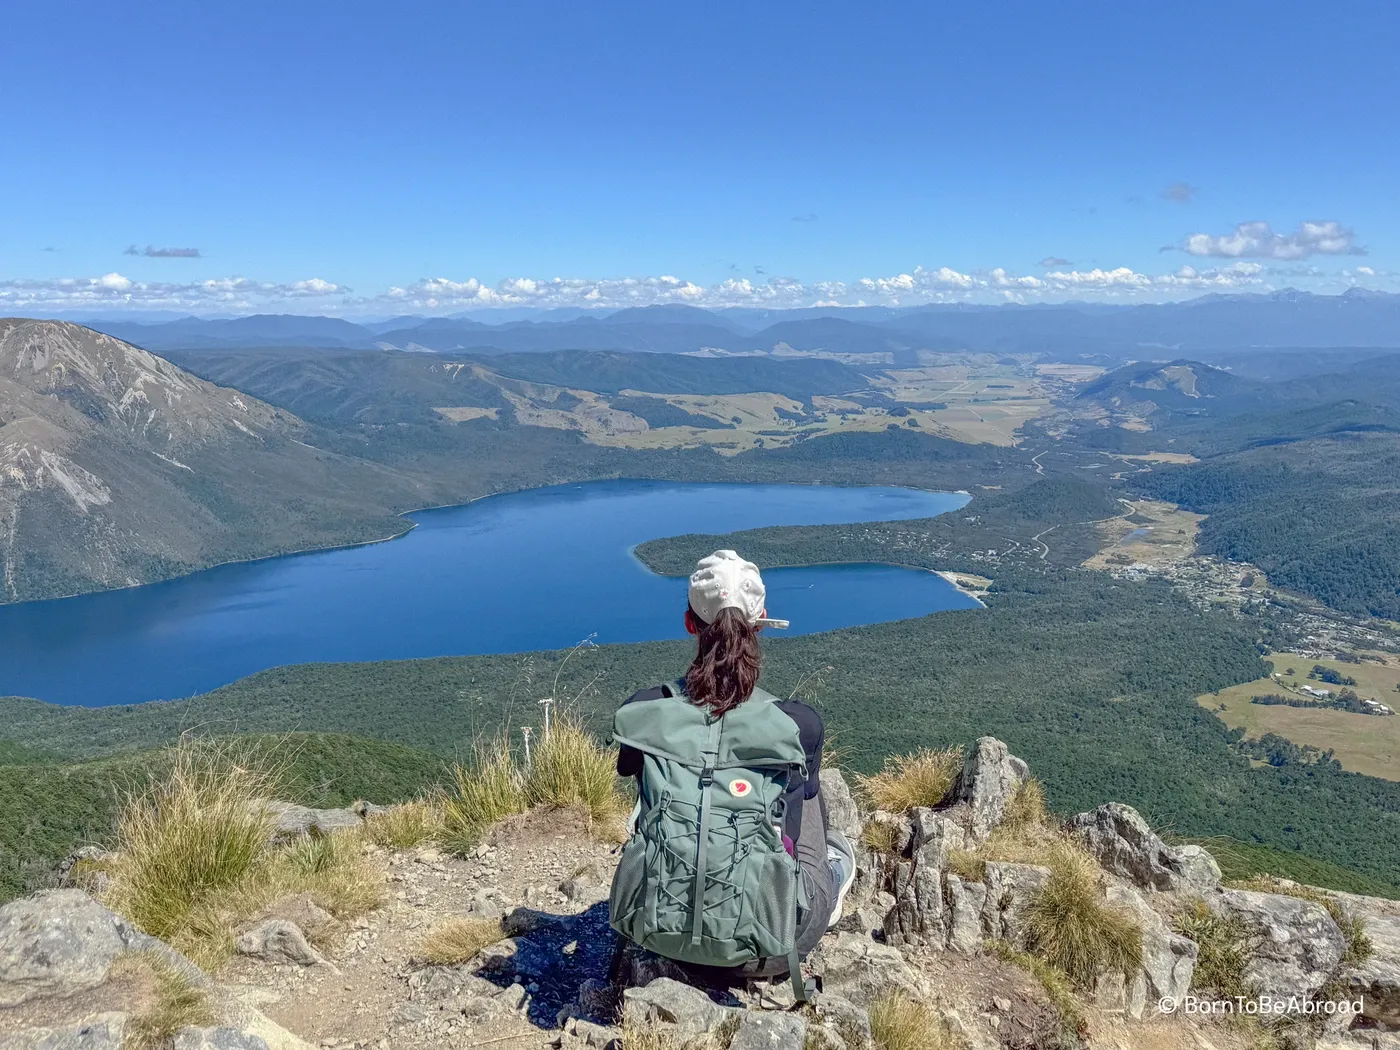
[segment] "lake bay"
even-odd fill
[[[417,527],[393,541],[222,566],[163,583],[51,601],[0,606],[0,695],[30,696],[57,703],[97,706],[190,696],[271,666],[316,661],[363,661],[565,648],[589,637],[599,644],[681,637],[686,581],[656,576],[630,553],[643,540],[692,532],[722,532],[772,525],[823,524],[929,517],[964,505],[966,495],[905,489],[607,481],[536,489],[408,515]],[[792,633],[808,633],[976,606],[976,602],[932,572],[879,565],[840,565],[765,571],[770,614],[792,620]]]

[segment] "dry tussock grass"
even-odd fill
[[[857,781],[860,789],[877,809],[901,813],[920,806],[934,807],[947,796],[963,766],[963,749],[958,746],[941,750],[921,749],[911,754],[888,757],[881,771],[873,776],[857,775]]]
[[[503,932],[500,922],[486,919],[456,918],[446,921],[433,928],[424,938],[421,948],[421,956],[430,965],[453,966],[468,962],[488,946],[502,940]]]
[[[489,829],[503,821],[537,807],[553,809],[578,809],[586,814],[591,833],[620,842],[630,802],[618,789],[614,753],[600,745],[577,720],[565,713],[555,718],[548,736],[538,740],[528,767],[503,737],[477,747],[472,764],[453,768],[453,790],[442,804],[442,840],[448,848],[461,853],[475,846]]]
[[[1253,995],[1244,974],[1254,951],[1255,939],[1240,916],[1216,914],[1201,898],[1192,901],[1175,917],[1172,925],[1176,932],[1194,941],[1198,947],[1198,956],[1192,979],[1192,987],[1211,990],[1224,999]]]
[[[368,840],[386,849],[404,850],[438,839],[442,829],[442,815],[440,806],[436,801],[423,799],[392,806],[366,816],[363,832]]]
[[[954,1050],[962,1045],[939,1013],[930,1006],[910,999],[898,993],[890,992],[872,1003],[869,1015],[874,1046],[880,1050]]]
[[[1082,986],[1089,987],[1098,974],[1114,971],[1133,973],[1141,964],[1141,929],[1134,915],[1105,903],[1102,894],[1102,871],[1095,860],[1074,842],[1063,839],[1049,845],[1044,859],[1051,872],[1044,889],[1031,902],[1027,910],[1027,943],[1032,952]]]
[[[150,999],[130,1016],[123,1044],[125,1050],[155,1050],[166,1047],[180,1029],[190,1025],[205,1026],[214,1023],[214,1014],[203,991],[160,955],[154,952],[139,952],[119,957],[113,968],[114,976],[133,978],[149,987]]]
[[[176,750],[168,775],[125,799],[118,822],[115,860],[110,863],[105,902],[148,933],[167,941],[205,969],[216,968],[232,954],[234,929],[280,898],[301,892],[339,919],[351,918],[379,906],[385,897],[382,877],[363,855],[361,836],[355,832],[304,838],[282,847],[271,844],[274,822],[261,800],[275,793],[275,776],[243,763],[228,749],[202,744],[183,744]]]
[[[554,722],[549,735],[541,740],[525,777],[525,797],[528,805],[555,808],[580,807],[587,811],[596,833],[618,841],[623,837],[623,825],[631,805],[618,789],[615,754],[609,749],[602,747],[580,723],[568,715],[560,715]]]
[[[461,853],[475,847],[487,830],[504,819],[524,812],[527,808],[522,777],[505,735],[495,740],[476,743],[471,766],[454,765],[452,789],[442,806],[443,844],[452,850]]]

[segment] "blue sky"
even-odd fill
[[[59,3],[10,5],[0,83],[6,103],[0,173],[0,313],[97,313],[156,308],[206,314],[276,311],[382,315],[518,305],[616,305],[673,300],[708,305],[1089,299],[1141,302],[1290,286],[1335,293],[1354,284],[1400,291],[1400,63],[1400,8],[1387,3],[992,4],[711,3],[704,5],[537,3],[528,5],[312,3]]]

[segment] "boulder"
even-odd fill
[[[276,919],[264,921],[240,934],[235,941],[236,950],[239,954],[259,959],[265,962],[303,966],[330,966],[329,962],[309,943],[300,927],[295,923],[285,920]]]
[[[840,771],[834,768],[822,768],[819,773],[820,791],[825,802],[830,827],[841,832],[853,846],[860,840],[862,825],[859,810],[848,785]]]
[[[1158,837],[1135,809],[1122,803],[1106,803],[1089,812],[1079,814],[1068,821],[1067,828],[1080,836],[1089,850],[1106,870],[1130,880],[1139,887],[1165,891],[1185,889],[1207,892],[1220,886],[1220,871],[1213,857],[1199,846],[1169,847]]]
[[[968,834],[963,827],[945,815],[927,807],[917,807],[909,812],[909,822],[911,830],[910,850],[919,860],[938,868],[945,868],[948,855],[951,850],[961,850],[968,846]]]
[[[46,890],[0,906],[0,1008],[16,1006],[38,997],[75,995],[102,985],[114,960],[124,952],[155,948],[179,960],[183,970],[190,964],[78,889]]]
[[[340,830],[360,828],[362,817],[352,809],[316,809],[277,800],[269,800],[261,803],[274,822],[274,838],[287,839],[316,833],[327,834]]]
[[[1009,862],[988,862],[985,866],[986,895],[982,915],[982,926],[987,937],[1006,941],[1018,948],[1024,948],[1026,940],[1026,912],[1032,900],[1045,886],[1050,876],[1049,867]]]
[[[692,986],[670,978],[661,977],[640,988],[627,988],[623,994],[623,1017],[634,1025],[660,1022],[675,1025],[679,1036],[683,1039],[698,1037],[713,1029],[732,1011],[715,1003],[703,992]]]
[[[824,989],[815,1002],[814,1011],[821,1027],[832,1030],[846,1050],[865,1050],[873,1044],[871,1025],[868,1012],[847,999]]]
[[[746,1010],[739,1015],[739,1022],[729,1046],[729,1050],[802,1050],[807,1032],[808,1023],[805,1017],[797,1013]]]
[[[1337,924],[1322,906],[1296,897],[1251,891],[1228,889],[1206,898],[1214,909],[1239,916],[1256,936],[1256,946],[1246,973],[1246,982],[1257,986],[1262,994],[1278,997],[1310,997],[1318,991],[1338,967],[1345,948],[1345,938]]]
[[[1168,997],[1180,1001],[1190,989],[1199,949],[1194,942],[1171,931],[1160,916],[1134,888],[1120,883],[1108,886],[1105,894],[1107,902],[1132,913],[1142,931],[1142,967],[1137,973],[1124,975],[1124,1008],[1133,1018],[1141,1018],[1146,1004]]]
[[[1361,998],[1363,1002],[1363,1017],[1392,1029],[1400,1029],[1400,917],[1392,915],[1363,915],[1365,930],[1372,944],[1372,954],[1362,963],[1347,967],[1341,974],[1340,981],[1348,999]]]
[[[1221,869],[1213,856],[1202,847],[1193,843],[1175,847],[1168,847],[1168,852],[1174,861],[1170,866],[1178,873],[1184,887],[1202,893],[1219,888],[1221,881]]]
[[[221,1027],[191,1027],[182,1028],[174,1037],[174,1050],[269,1050],[268,1043],[259,1036],[233,1028]]]
[[[980,950],[983,943],[983,935],[981,918],[987,897],[987,886],[977,882],[966,882],[956,875],[950,873],[946,876],[947,894],[949,905],[949,923],[948,948],[966,954],[971,954]]]
[[[840,933],[826,937],[807,959],[811,973],[822,975],[822,993],[842,997],[861,1009],[867,1009],[872,1002],[891,991],[922,999],[928,991],[925,979],[907,963],[898,949],[857,934]]]
[[[970,837],[977,843],[984,841],[1003,818],[1008,804],[1017,789],[1030,775],[1024,760],[1010,754],[1006,743],[992,737],[981,737],[967,757],[955,788],[957,798],[968,805],[970,812],[967,828]]]
[[[940,870],[936,867],[915,861],[902,861],[896,866],[894,877],[895,904],[884,917],[883,928],[887,943],[891,945],[932,945],[942,948],[947,942],[948,925]]]
[[[123,1050],[127,1014],[112,1012],[90,1016],[72,1024],[51,1027],[35,1028],[7,1036],[0,1035],[0,1050]]]

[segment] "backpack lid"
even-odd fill
[[[714,718],[673,685],[671,695],[621,706],[614,717],[614,741],[700,770],[711,756],[705,754]],[[757,687],[748,700],[723,715],[718,754],[713,757],[713,769],[800,767],[806,776],[806,758],[797,724],[777,706],[777,698]]]

